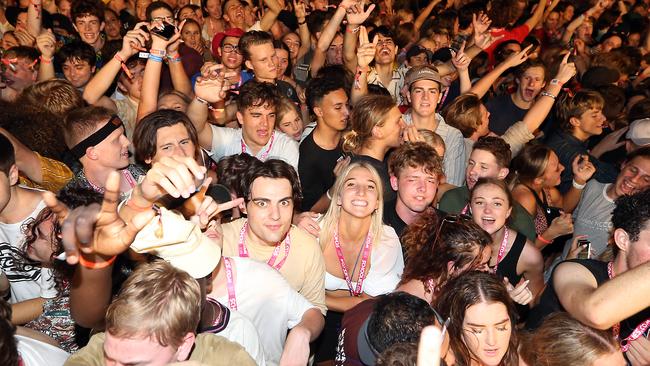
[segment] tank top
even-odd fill
[[[498,265],[496,273],[503,278],[507,277],[510,283],[515,287],[520,280],[522,276],[517,273],[517,265],[527,239],[524,234],[517,233],[513,244],[508,252]]]

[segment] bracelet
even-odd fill
[[[168,55],[166,56],[168,61],[172,63],[180,62],[181,60],[181,56],[177,52],[175,56]]]
[[[356,71],[357,74],[366,73],[368,73],[370,70],[369,66],[361,67],[357,66]]]
[[[550,240],[550,241],[546,239],[540,234],[538,234],[537,237],[537,239],[541,242],[545,244],[551,244],[552,242],[552,240]]]
[[[225,111],[224,110],[224,108],[216,108],[211,105],[211,103],[197,96],[195,96],[195,99],[199,102],[203,104],[207,105],[208,109],[212,111],[221,112]]]
[[[149,54],[148,59],[153,61],[156,62],[163,62],[163,57],[158,56],[151,54]]]
[[[52,62],[52,58],[46,58],[41,55],[39,58],[41,62],[42,63],[47,64],[51,64]]]
[[[164,50],[159,50],[151,48],[149,52],[150,55],[154,55],[164,57],[166,55],[166,51]]]
[[[197,96],[195,96],[195,99],[199,102],[203,104],[209,105],[211,104],[207,101]]]
[[[581,190],[585,188],[586,184],[581,184],[577,183],[575,179],[573,179],[572,182],[572,186],[578,190]]]
[[[552,99],[556,100],[557,97],[554,95],[548,92],[544,91],[543,91],[539,94],[542,96],[544,96],[552,98]]]
[[[306,19],[303,19],[303,21],[298,21],[297,25],[298,23],[298,25],[302,25],[306,24]]]
[[[90,269],[100,269],[105,268],[113,264],[116,259],[117,256],[114,256],[103,262],[98,262],[100,263],[89,261],[85,259],[84,259],[83,255],[79,255],[79,264],[84,267]]]
[[[357,33],[359,31],[360,27],[360,26],[355,27],[357,28],[351,29],[348,27],[346,27],[346,33]]]
[[[329,188],[326,192],[327,199],[328,198],[331,202],[332,198],[332,197],[329,191]]]
[[[122,69],[129,79],[133,79],[133,75],[132,74],[126,65],[124,60],[117,52],[114,56],[114,59],[121,63],[121,69]]]

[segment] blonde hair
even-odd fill
[[[277,105],[276,106],[276,118],[275,129],[280,130],[280,124],[282,120],[286,115],[292,111],[294,111],[302,121],[302,116],[296,105],[291,100],[286,97],[280,97]]]
[[[71,110],[83,107],[85,103],[80,92],[67,80],[59,79],[50,79],[52,80],[43,81],[36,83],[28,87],[24,90],[19,98],[18,104],[29,105],[44,109],[60,117],[64,116]]]
[[[123,284],[122,289],[117,297],[109,306],[106,315],[106,330],[115,337],[126,338],[138,335],[144,335],[159,342],[164,347],[168,346],[179,347],[187,333],[195,333],[199,323],[202,302],[200,287],[197,281],[184,271],[174,267],[166,261],[159,260],[153,262],[140,265]]]
[[[341,208],[337,200],[341,195],[345,181],[352,170],[356,168],[364,168],[368,170],[376,184],[376,188],[378,201],[376,210],[371,215],[370,233],[375,244],[381,236],[383,228],[383,206],[384,204],[382,180],[377,171],[373,166],[365,162],[353,162],[348,165],[341,173],[338,177],[333,186],[332,199],[327,211],[322,219],[323,223],[319,240],[322,249],[333,239],[333,235],[338,226],[340,216]]]
[[[354,104],[352,112],[350,115],[350,129],[343,137],[342,147],[345,152],[356,152],[362,147],[370,144],[373,134],[373,128],[376,126],[383,126],[385,120],[391,109],[397,107],[391,96],[381,95],[369,95],[361,98]]]

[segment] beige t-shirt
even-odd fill
[[[290,230],[290,248],[289,255],[279,271],[291,286],[295,290],[317,307],[325,314],[327,310],[325,302],[325,290],[324,286],[325,274],[325,266],[321,249],[316,239],[300,228],[292,226]],[[223,225],[223,256],[239,257],[239,236],[246,219],[239,219]],[[271,257],[275,247],[256,244],[246,242],[246,247],[252,259],[266,263]],[[285,257],[284,241],[275,262],[279,264]]]

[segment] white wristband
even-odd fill
[[[581,190],[585,188],[586,184],[587,183],[583,184],[578,184],[575,180],[575,178],[572,182],[573,187],[579,190]]]
[[[328,198],[331,202],[332,198],[332,197],[329,191],[329,188],[326,192],[327,199]]]

